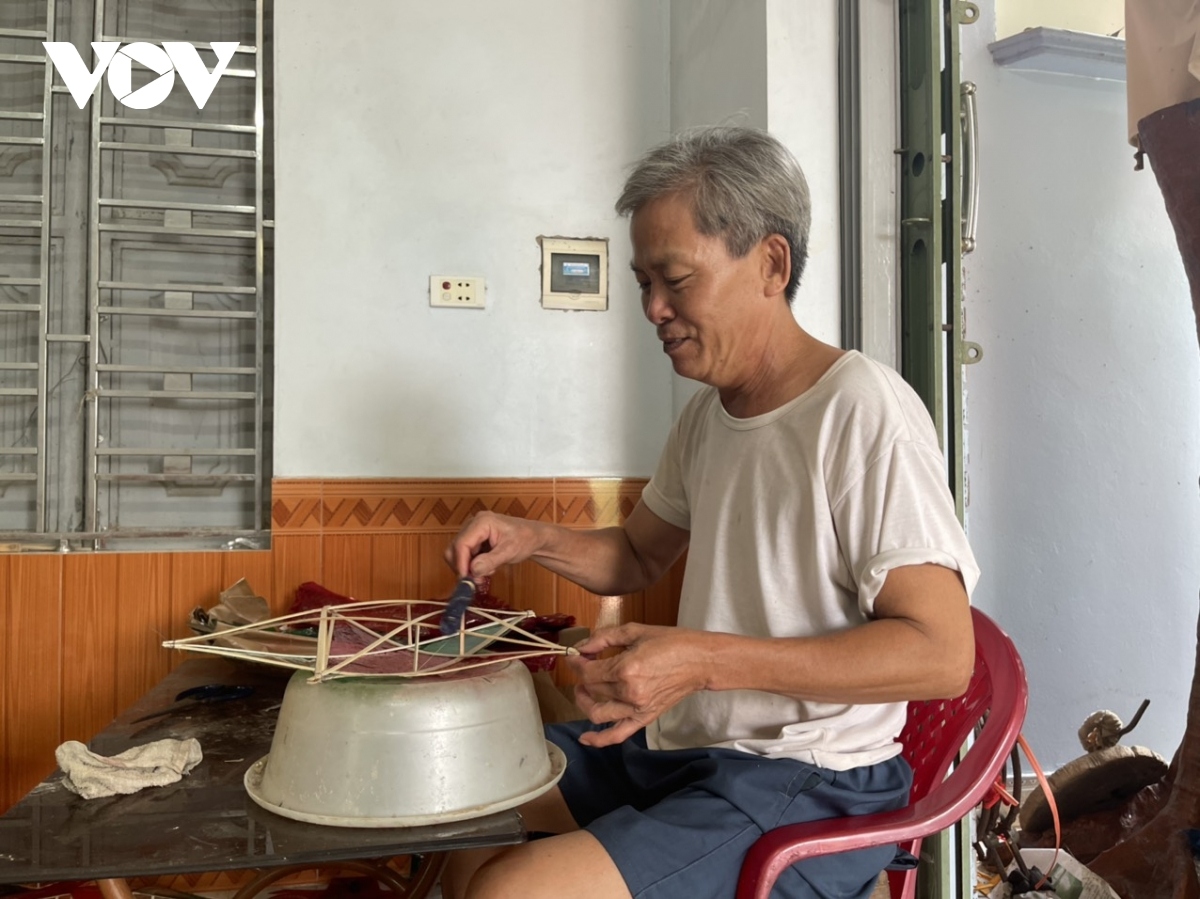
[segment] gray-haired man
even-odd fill
[[[959,695],[970,677],[974,652],[967,596],[979,573],[953,509],[934,428],[921,402],[896,373],[861,356],[821,343],[797,325],[790,308],[803,267],[810,221],[809,191],[799,167],[783,146],[762,131],[720,128],[689,132],[645,155],[629,178],[616,209],[631,216],[632,268],[641,289],[643,307],[677,373],[705,383],[676,421],[653,478],[624,526],[583,532],[485,513],[470,520],[446,551],[458,572],[488,575],[500,566],[530,558],[600,595],[631,594],[657,581],[687,548],[688,556],[677,627],[623,626],[598,632],[579,649],[590,656],[617,646],[616,657],[576,660],[577,702],[591,721],[547,730],[570,760],[560,786],[523,809],[529,829],[557,834],[494,855],[460,855],[443,881],[450,897],[732,897],[742,857],[761,832],[788,823],[903,806],[911,777],[897,743],[906,700]],[[795,865],[778,881],[776,896],[865,896],[892,850],[867,850]]]

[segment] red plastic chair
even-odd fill
[[[894,843],[918,857],[922,838],[945,829],[968,815],[990,789],[1017,740],[1026,713],[1028,693],[1024,666],[1010,638],[988,617],[973,608],[976,654],[975,671],[966,693],[953,700],[909,702],[907,722],[900,736],[904,756],[915,773],[908,807],[890,812],[789,825],[766,833],[756,841],[742,864],[736,899],[767,899],[775,882],[785,869],[803,859],[872,846]],[[913,899],[916,883],[916,870],[887,872],[893,899]],[[946,774],[968,736],[983,719],[982,730],[948,779]]]

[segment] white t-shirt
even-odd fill
[[[936,434],[924,404],[896,372],[854,351],[841,356],[812,388],[776,410],[744,420],[727,414],[714,387],[695,394],[673,427],[654,476],[642,494],[647,508],[664,520],[691,533],[678,617],[680,627],[761,637],[790,637],[826,634],[867,622],[889,569],[930,562],[960,571],[969,595],[978,578],[978,568],[956,515]],[[838,771],[878,762],[899,754],[897,737],[905,721],[905,703],[851,705],[801,701],[765,692],[741,690],[694,693],[647,727],[648,746],[659,749],[723,746],[769,757],[789,757]]]

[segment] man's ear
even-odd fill
[[[784,294],[790,277],[792,263],[789,244],[782,235],[775,233],[764,238],[760,245],[764,283],[764,291],[769,295]]]

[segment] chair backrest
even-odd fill
[[[983,727],[951,777],[958,785],[956,806],[962,809],[959,817],[968,813],[986,792],[1017,739],[1027,706],[1027,685],[1023,664],[1010,638],[987,616],[972,608],[976,648],[975,670],[966,692],[951,700],[913,701],[908,703],[907,722],[901,733],[902,754],[914,771],[909,805],[917,804],[942,782],[969,735],[982,721]],[[915,892],[916,871],[888,872],[892,897],[910,897]],[[921,840],[917,839],[901,847],[919,857]]]

